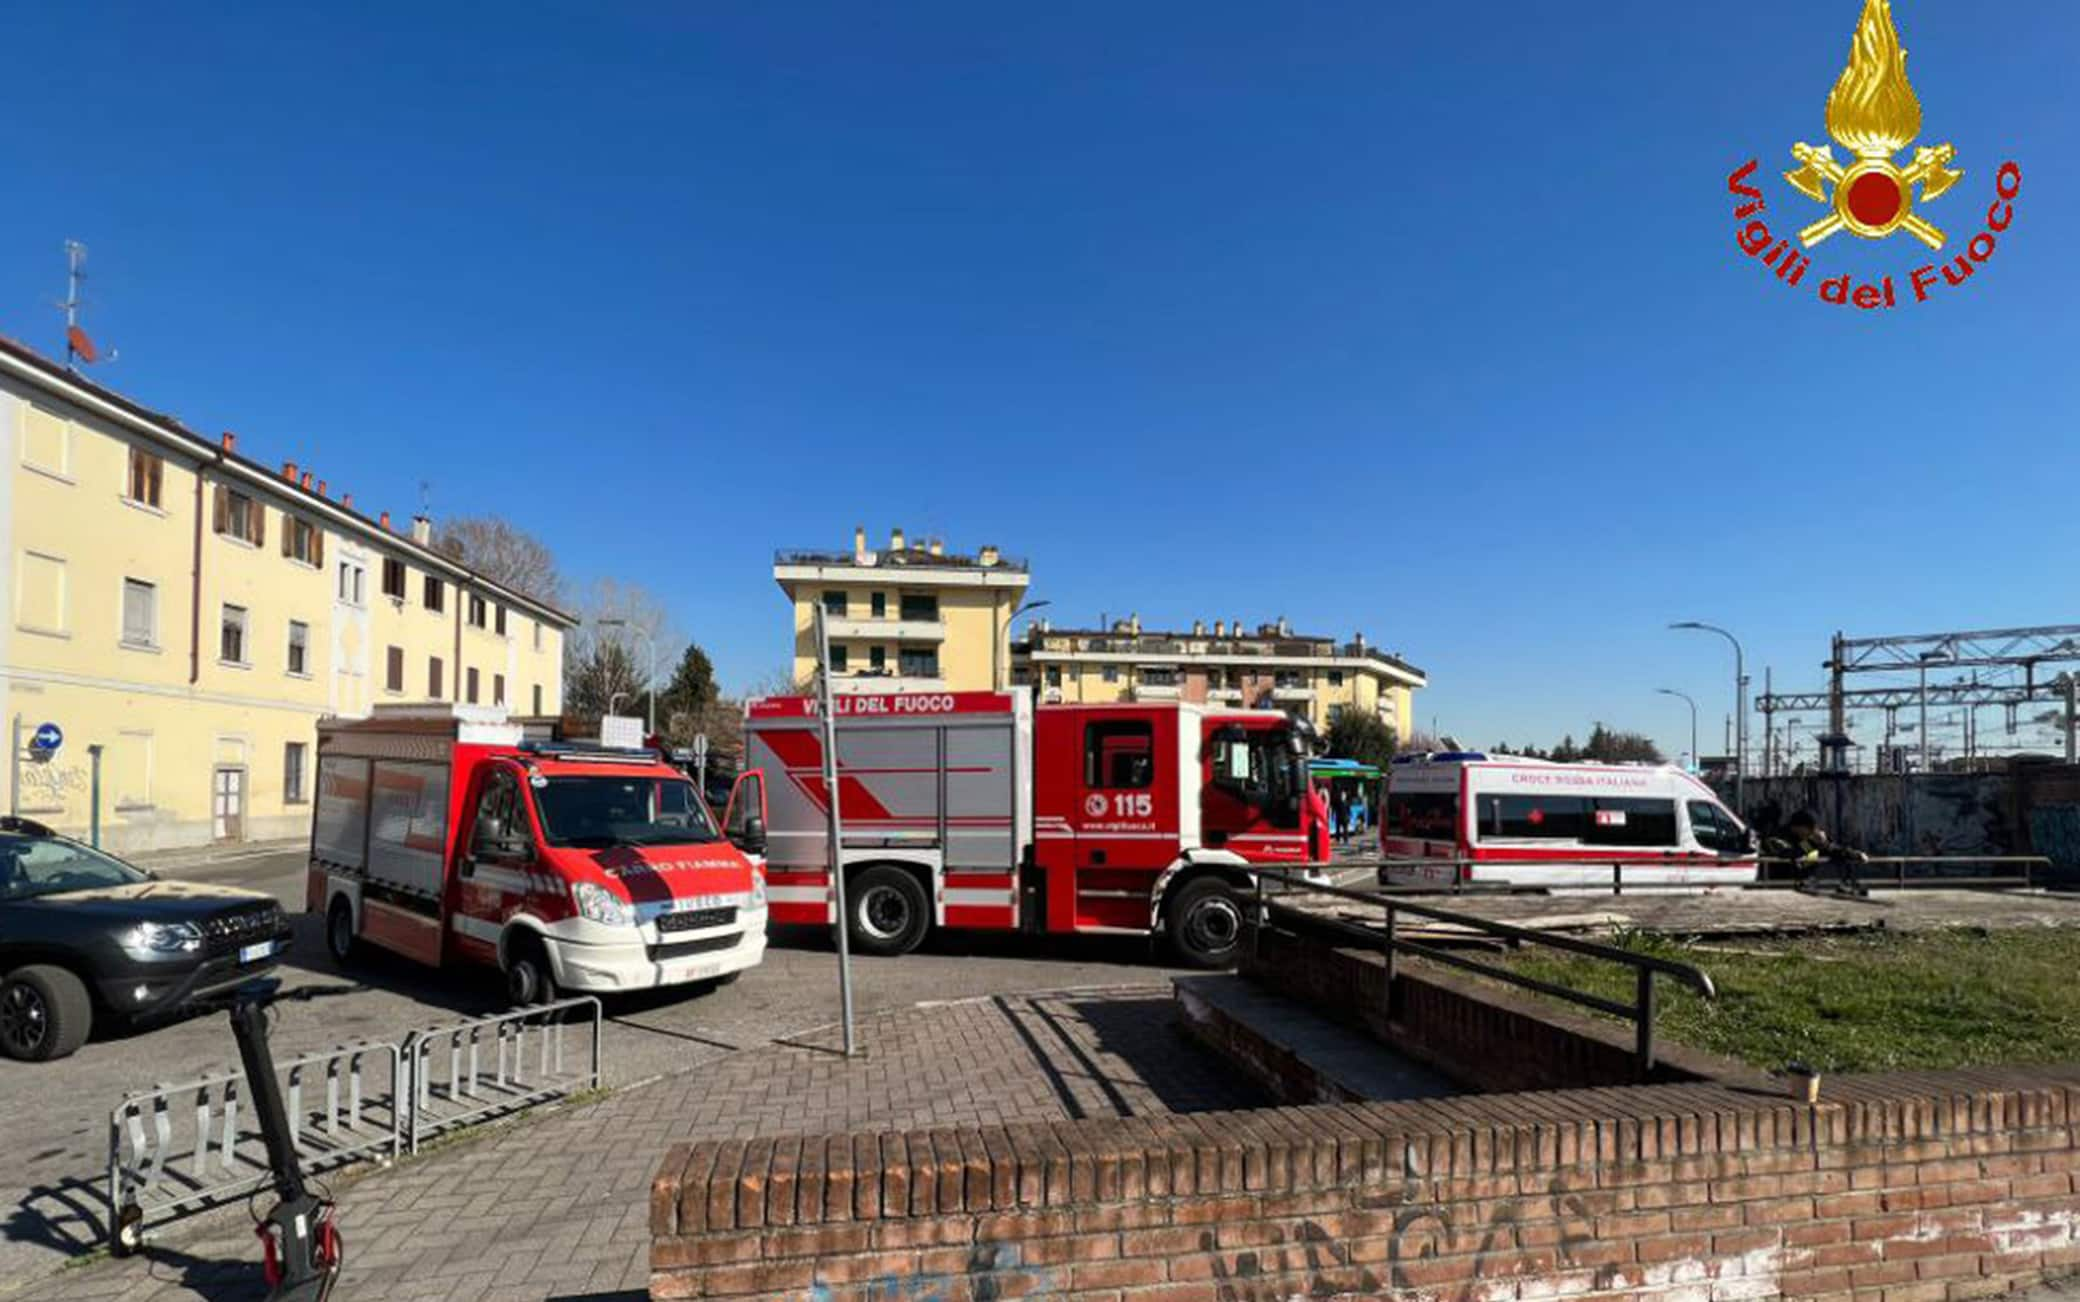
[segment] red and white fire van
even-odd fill
[[[1755,880],[1758,863],[1755,837],[1704,782],[1675,766],[1552,762],[1502,754],[1451,752],[1397,757],[1389,767],[1386,808],[1381,824],[1381,884],[1495,883],[1556,887],[1609,887],[1615,868],[1623,885],[1719,886]]]
[[[368,720],[321,720],[306,908],[324,917],[328,947],[344,962],[363,940],[433,965],[456,961],[498,965],[516,1004],[548,1002],[561,990],[606,993],[730,978],[763,959],[767,911],[762,875],[744,853],[721,836],[693,784],[653,752],[530,741],[504,711],[471,706],[379,706]]]
[[[933,927],[1088,934],[1163,932],[1183,958],[1212,967],[1232,960],[1244,917],[1234,892],[1252,888],[1251,865],[1313,866],[1329,858],[1328,831],[1306,789],[1303,764],[1311,730],[1277,711],[1215,710],[1184,702],[1034,706],[1026,688],[1004,692],[849,695],[836,697],[837,768],[851,943],[866,952],[890,954],[913,950]],[[745,782],[761,783],[762,804],[740,785],[724,821],[737,835],[765,834],[773,922],[830,925],[837,922],[828,851],[828,806],[818,703],[807,697],[774,697],[747,705]]]

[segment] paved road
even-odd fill
[[[8,1211],[0,1242],[0,1282],[36,1277],[101,1239],[109,1110],[124,1092],[156,1083],[184,1081],[236,1060],[225,1019],[209,1016],[134,1034],[99,1035],[70,1060],[32,1066],[0,1061],[0,1116],[6,1119],[0,1151],[0,1199]],[[336,970],[324,948],[319,919],[302,915],[304,852],[294,849],[165,867],[164,874],[266,890],[297,915],[297,942],[282,972],[288,984],[356,980],[368,987],[351,997],[280,1008],[273,1035],[279,1053],[309,1050],[361,1039],[396,1041],[413,1028],[502,1010],[501,986],[494,975],[474,969],[431,970],[381,955],[346,974]],[[603,1052],[609,1085],[624,1085],[693,1067],[740,1048],[760,1046],[837,1019],[836,956],[823,935],[776,933],[764,964],[733,985],[707,994],[629,997],[609,1005]],[[1144,940],[955,936],[905,958],[855,960],[855,997],[862,1014],[938,1000],[1067,988],[1149,984],[1164,974]]]

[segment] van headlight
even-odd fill
[[[203,946],[203,936],[199,927],[189,922],[162,923],[143,922],[121,934],[119,941],[122,948],[132,956],[141,959],[155,959],[197,953]]]
[[[764,873],[754,871],[752,885],[748,901],[747,908],[753,911],[764,910],[767,906],[767,889]]]
[[[572,898],[580,916],[592,922],[611,927],[624,927],[633,925],[634,921],[631,907],[613,892],[598,884],[579,882],[572,885]]]

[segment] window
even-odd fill
[[[1481,839],[1583,840],[1589,824],[1590,801],[1584,797],[1540,795],[1518,796],[1485,795],[1480,798],[1478,830]]]
[[[1385,834],[1389,836],[1455,842],[1459,836],[1460,799],[1456,792],[1398,792],[1390,790],[1386,809]]]
[[[1710,802],[1692,801],[1687,805],[1693,833],[1699,845],[1708,850],[1724,853],[1744,853],[1752,847],[1748,832],[1726,812]]]
[[[1329,670],[1326,675],[1328,687],[1342,687],[1344,680],[1344,673],[1339,670]]]
[[[1332,726],[1339,722],[1344,715],[1346,707],[1341,704],[1333,704],[1328,707],[1327,714],[1327,721]]]
[[[829,590],[824,592],[822,597],[824,610],[828,617],[844,618],[848,612],[848,594],[841,590]]]
[[[468,704],[479,704],[479,670],[475,667],[467,667],[465,673],[465,697]]]
[[[365,566],[354,561],[342,560],[338,568],[337,595],[341,603],[359,606],[365,603]]]
[[[1582,839],[1591,845],[1642,847],[1672,847],[1677,842],[1675,802],[1670,800],[1598,797],[1591,801],[1591,817]]]
[[[1153,784],[1153,724],[1144,719],[1092,722],[1086,726],[1085,786],[1089,788],[1145,788]]]
[[[1045,685],[1054,688],[1059,688],[1062,684],[1062,674],[1059,666],[1047,666],[1045,672]]]
[[[214,528],[216,533],[234,538],[257,547],[265,544],[265,510],[255,499],[220,484],[216,486],[214,494]]]
[[[405,689],[404,681],[405,673],[405,659],[403,647],[391,646],[387,648],[385,686],[387,691],[401,694]]]
[[[529,839],[529,827],[517,783],[508,771],[496,770],[488,777],[481,795],[471,841],[473,855],[511,858],[523,853]]]
[[[140,448],[132,448],[129,454],[129,472],[126,496],[129,501],[141,505],[157,508],[161,506],[164,459]]]
[[[1106,683],[1117,683],[1119,679],[1119,669],[1117,665],[1108,664],[1102,668],[1102,680]]]
[[[843,645],[835,645],[830,648],[830,666],[833,673],[843,673],[848,672],[848,648]]]
[[[532,686],[532,713],[539,718],[543,712],[543,687],[539,684]]]
[[[306,800],[305,783],[307,746],[304,742],[292,741],[285,744],[284,759],[284,802],[292,804],[302,803]]]
[[[543,626],[540,620],[532,621],[532,646],[534,651],[539,652],[543,649]]]
[[[471,593],[468,598],[467,611],[467,619],[470,626],[479,629],[485,628],[487,623],[487,604],[483,597]]]
[[[25,465],[70,483],[70,459],[73,431],[71,423],[53,413],[25,403],[22,433],[21,461]]]
[[[321,536],[319,531],[310,521],[284,513],[283,519],[282,554],[301,563],[315,567],[321,564]]]
[[[1179,670],[1173,666],[1152,666],[1141,669],[1140,679],[1143,684],[1151,686],[1177,686],[1180,681]]]
[[[494,631],[498,636],[503,637],[507,634],[507,609],[502,604],[494,606]]]
[[[871,616],[876,619],[882,619],[886,617],[887,604],[885,592],[876,591],[871,594],[870,601]]]
[[[289,621],[288,628],[287,670],[291,675],[307,676],[309,672],[308,663],[308,646],[309,628],[306,623],[299,621]]]
[[[156,588],[154,584],[138,580],[125,578],[123,585],[122,626],[121,639],[122,645],[139,648],[152,648],[156,646]]]
[[[407,572],[403,561],[393,558],[385,558],[382,563],[382,591],[384,595],[401,601],[406,597]]]
[[[937,596],[931,593],[919,594],[906,593],[900,597],[900,618],[905,621],[921,621],[930,622],[939,620],[939,608]]]
[[[67,635],[68,603],[68,567],[65,558],[40,552],[26,550],[21,553],[16,601],[16,617],[18,628],[58,636]]]
[[[435,612],[441,612],[444,607],[444,586],[443,581],[429,574],[425,579],[423,590],[423,602],[426,609]]]
[[[899,650],[899,672],[904,676],[913,677],[936,678],[940,674],[937,649],[913,650]]]
[[[220,634],[220,661],[237,665],[246,665],[246,643],[248,612],[244,607],[227,604],[222,607]]]
[[[430,657],[428,664],[428,696],[432,699],[440,699],[443,694],[443,663],[439,657]]]
[[[505,693],[505,678],[503,674],[495,674],[493,678],[493,693],[492,704],[496,706],[503,706],[506,700]]]
[[[1274,673],[1274,688],[1299,688],[1305,685],[1304,677],[1300,672],[1288,670],[1279,670]]]
[[[886,673],[886,647],[878,645],[870,647],[870,668],[877,673]]]

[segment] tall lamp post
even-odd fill
[[[1690,630],[1711,632],[1724,637],[1733,646],[1736,664],[1735,763],[1735,801],[1738,813],[1745,818],[1744,783],[1746,768],[1746,734],[1747,730],[1746,689],[1748,681],[1744,666],[1744,651],[1738,639],[1730,631],[1712,624],[1696,621],[1683,621],[1670,624],[1671,630]]]
[[[595,627],[600,629],[613,628],[627,629],[643,642],[647,650],[648,664],[647,692],[648,706],[646,736],[655,736],[656,677],[657,671],[655,642],[646,630],[624,618],[600,618],[595,621]]]
[[[1050,599],[1023,602],[1013,609],[1007,617],[1004,624],[1005,641],[1008,645],[1011,626],[1020,615],[1052,605]],[[1001,673],[993,672],[993,678],[997,680],[992,686],[999,691],[1008,684],[1009,668],[1007,664]],[[993,671],[997,648],[993,643]]]
[[[1691,733],[1690,760],[1693,767],[1701,769],[1701,761],[1698,749],[1697,705],[1695,699],[1683,692],[1666,688],[1656,688],[1657,693],[1682,699],[1688,704],[1691,718]]]

